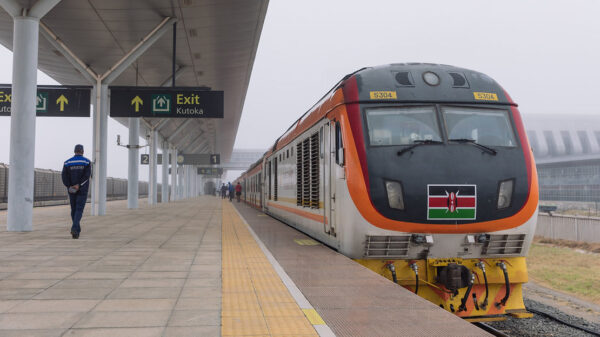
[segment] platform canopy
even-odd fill
[[[63,85],[91,85],[90,80],[65,57],[64,51],[56,47],[58,43],[66,47],[89,68],[99,75],[105,73],[162,23],[167,22],[165,18],[175,18],[177,22],[176,35],[176,86],[204,87],[225,91],[224,119],[171,119],[147,118],[142,121],[141,127],[147,129],[156,128],[161,136],[184,153],[220,153],[222,160],[228,160],[231,154],[269,0],[61,0],[41,21],[39,47],[39,68]],[[110,84],[121,86],[171,86],[173,35],[170,30],[164,34]],[[13,20],[9,14],[0,9],[0,43],[12,51]],[[32,7],[34,0],[19,0],[23,8]],[[125,118],[117,120],[127,127],[128,123]]]

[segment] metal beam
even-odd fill
[[[147,130],[145,131],[149,131],[148,132],[152,130],[153,128],[153,126],[147,121],[143,118],[140,118],[140,120],[144,126]]]
[[[189,139],[194,139],[194,141],[197,140],[193,137],[195,137],[194,133],[190,133],[192,132],[189,133],[182,137],[181,141],[177,144],[178,148],[182,149],[182,152],[185,153],[184,149],[188,147],[193,143],[189,141],[191,140]],[[199,130],[203,132],[203,131],[199,129]]]
[[[163,119],[154,127],[157,132],[159,132],[169,121],[168,117],[167,119]]]
[[[199,151],[200,153],[204,153],[205,149],[206,151],[209,146],[209,142],[207,140],[206,145],[203,146]]]
[[[136,60],[169,29],[171,29],[172,23],[176,22],[177,18],[166,17],[148,34],[134,47],[113,66],[102,75],[101,79],[104,83],[109,84],[119,77],[124,70],[126,69]]]
[[[186,119],[183,123],[179,125],[175,131],[168,137],[167,142],[172,143],[173,139],[188,125],[194,120],[192,119]]]
[[[193,140],[188,144],[191,144],[187,147],[182,149],[184,150],[183,153],[193,153],[185,150],[188,150],[191,146],[195,145],[195,143],[203,137],[204,133],[201,129],[200,132],[200,134]]]
[[[194,153],[199,149],[207,145],[208,141],[209,143],[208,139],[203,139],[205,140],[201,142],[197,145],[189,152],[187,153]]]
[[[29,10],[27,16],[38,18],[38,19],[43,17],[44,16],[54,7],[61,1],[59,0],[38,0]]]
[[[0,5],[10,16],[14,18],[15,17],[20,16],[23,14],[21,5],[15,0],[0,0]]]
[[[70,50],[62,40],[48,27],[44,23],[40,22],[41,30],[42,35],[50,42],[50,44],[62,54],[87,80],[92,83],[95,83],[98,76],[98,74],[91,69],[89,65],[85,64],[81,59],[76,56],[74,52]]]
[[[186,71],[186,66],[181,66],[176,70],[175,75],[175,79],[178,79],[184,72],[185,69]],[[172,83],[173,76],[170,76],[162,82],[160,86],[163,87],[167,87],[171,85]]]

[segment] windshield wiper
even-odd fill
[[[438,144],[443,144],[443,142],[442,141],[432,140],[415,140],[412,144],[401,150],[397,152],[397,155],[400,156],[416,147],[421,145]]]
[[[449,142],[465,143],[474,145],[474,146],[478,147],[486,152],[490,154],[494,155],[498,154],[496,150],[490,147],[481,144],[476,142],[474,139],[463,138],[459,138],[457,139],[448,139]]]

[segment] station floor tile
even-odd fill
[[[172,336],[219,336],[221,331],[221,239],[221,200],[209,196],[150,206],[141,201],[139,210],[128,210],[126,201],[108,202],[108,215],[100,217],[83,216],[80,240],[73,240],[69,233],[69,206],[34,208],[34,231],[22,233],[0,231],[0,336],[64,337],[69,336],[135,337]],[[6,211],[0,211],[0,227],[6,224]]]

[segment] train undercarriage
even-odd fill
[[[528,281],[526,261],[524,257],[504,257],[499,258],[465,259],[455,258],[408,260],[378,260],[356,259],[358,263],[387,278],[435,304],[471,322],[496,321],[506,319],[506,314],[519,318],[529,318],[534,315],[527,311],[523,302],[522,289],[522,284]]]

